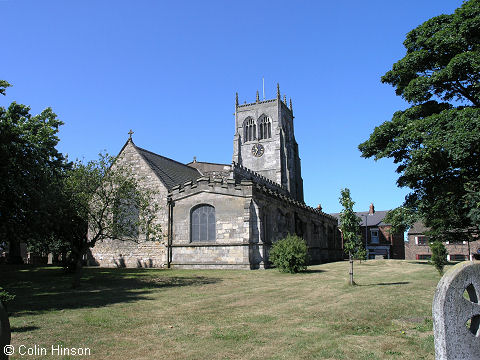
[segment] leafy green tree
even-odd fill
[[[432,18],[408,33],[405,40],[406,54],[380,80],[395,87],[396,93],[412,105],[408,109],[396,112],[391,120],[376,127],[368,140],[358,145],[363,157],[377,159],[392,158],[397,167],[398,178],[397,183],[399,187],[409,187],[412,191],[406,198],[402,209],[391,214],[400,224],[403,220],[405,226],[411,225],[416,219],[422,220],[431,230],[429,234],[432,239],[442,241],[471,241],[478,232],[469,215],[470,208],[462,206],[465,202],[466,184],[478,178],[480,171],[480,0],[465,1],[452,15],[442,15]]]
[[[308,260],[308,249],[305,240],[295,235],[290,234],[285,238],[274,243],[270,251],[270,260],[279,270],[283,272],[296,273],[304,270],[307,268]]]
[[[0,302],[4,304],[5,307],[7,303],[13,300],[16,296],[10,293],[6,290],[1,287],[0,288]]]
[[[355,285],[354,279],[353,262],[355,254],[359,254],[364,250],[360,235],[360,226],[361,220],[353,210],[354,202],[351,198],[350,190],[347,188],[341,190],[341,196],[339,200],[343,208],[340,214],[340,230],[342,234],[344,250],[349,256],[350,266],[350,271],[349,273],[350,277],[349,281],[350,285]]]
[[[447,251],[443,243],[439,241],[434,241],[429,243],[429,246],[432,252],[431,262],[435,267],[440,274],[441,275],[443,274],[443,270],[445,265],[448,263],[447,258]]]
[[[0,239],[4,239],[9,242],[9,262],[23,262],[20,253],[20,241],[28,243],[32,239],[45,238],[52,230],[55,218],[51,214],[55,210],[52,204],[58,190],[54,186],[55,180],[68,165],[61,153],[55,148],[59,141],[57,134],[62,123],[53,112],[51,108],[47,108],[38,115],[30,115],[30,107],[13,102],[6,108],[0,106],[0,176],[1,180],[0,185]],[[5,89],[11,85],[4,81],[0,81],[0,93],[5,95]]]
[[[466,193],[464,196],[465,202],[465,206],[468,212],[467,215],[470,219],[473,225],[477,230],[480,229],[480,175],[477,180],[466,184]]]
[[[67,244],[70,252],[69,262],[74,271],[73,287],[79,287],[82,270],[82,260],[90,249],[94,247],[97,242],[108,239],[126,241],[159,240],[162,232],[157,216],[159,208],[152,191],[142,186],[140,181],[130,171],[114,158],[107,155],[100,154],[99,159],[85,164],[77,161],[71,170],[67,171],[63,183],[62,192],[58,198],[59,218],[64,219],[59,224],[56,238],[60,239],[60,243]]]
[[[354,260],[359,260],[361,264],[362,259],[363,260],[366,260],[366,257],[367,255],[365,247],[364,247],[362,243],[362,246],[358,247],[353,255]]]
[[[402,206],[389,211],[386,215],[383,221],[387,223],[392,225],[389,232],[393,234],[398,233],[403,233],[408,230],[411,225],[417,221],[417,217],[416,213],[409,208]]]
[[[12,85],[8,83],[8,82],[4,80],[0,80],[0,94],[2,95],[6,95],[6,88],[11,86]]]

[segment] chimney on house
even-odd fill
[[[373,215],[375,212],[374,206],[372,202],[369,207],[369,215]]]
[[[196,163],[197,161],[196,156],[193,157],[193,162]]]

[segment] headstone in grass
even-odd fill
[[[0,300],[0,360],[4,360],[8,359],[8,355],[5,354],[5,346],[10,344],[11,336],[11,331],[8,316],[6,309]],[[9,352],[7,348],[7,353]]]
[[[432,309],[433,315],[436,360],[471,360],[480,358],[480,263],[466,262],[456,265],[445,274],[438,283],[434,298]]]

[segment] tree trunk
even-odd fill
[[[17,238],[11,237],[9,243],[9,250],[7,259],[7,263],[10,264],[22,264],[24,263],[23,259],[21,255],[21,247],[20,242]]]
[[[75,272],[74,272],[72,288],[76,289],[80,287],[80,282],[82,274],[82,260],[81,255],[77,260],[75,266]]]
[[[83,271],[83,256],[87,248],[83,247],[81,247],[78,251],[74,251],[75,257],[74,262],[75,264],[75,268],[73,278],[72,288],[76,289],[80,287],[80,282]]]
[[[351,252],[349,252],[350,271],[349,273],[350,277],[349,283],[350,285],[354,285],[355,284],[354,281],[353,263],[353,257]]]
[[[4,352],[4,347],[11,344],[11,330],[9,321],[8,314],[6,307],[0,299],[0,360],[8,360],[8,356]]]

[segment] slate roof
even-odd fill
[[[225,172],[229,172],[231,168],[231,164],[222,164],[216,163],[202,162],[194,161],[196,162],[191,162],[186,165],[193,168],[195,168],[201,172],[202,174],[206,174],[214,172],[219,172],[217,173]]]
[[[356,212],[356,215],[360,217],[361,221],[360,226],[365,226],[365,215],[367,215],[367,226],[378,226],[391,225],[384,222],[383,221],[389,210],[385,210],[387,211],[376,211],[371,215],[370,216],[368,211],[362,212]],[[329,215],[334,216],[338,221],[339,226],[340,224],[340,213],[334,213]]]
[[[416,234],[424,234],[425,232],[431,230],[425,226],[421,221],[416,221],[409,230],[408,233],[409,235]]]
[[[196,169],[176,161],[141,148],[135,145],[134,145],[139,153],[159,178],[169,191],[176,185],[182,185],[186,182],[195,180],[201,176],[200,172]]]

